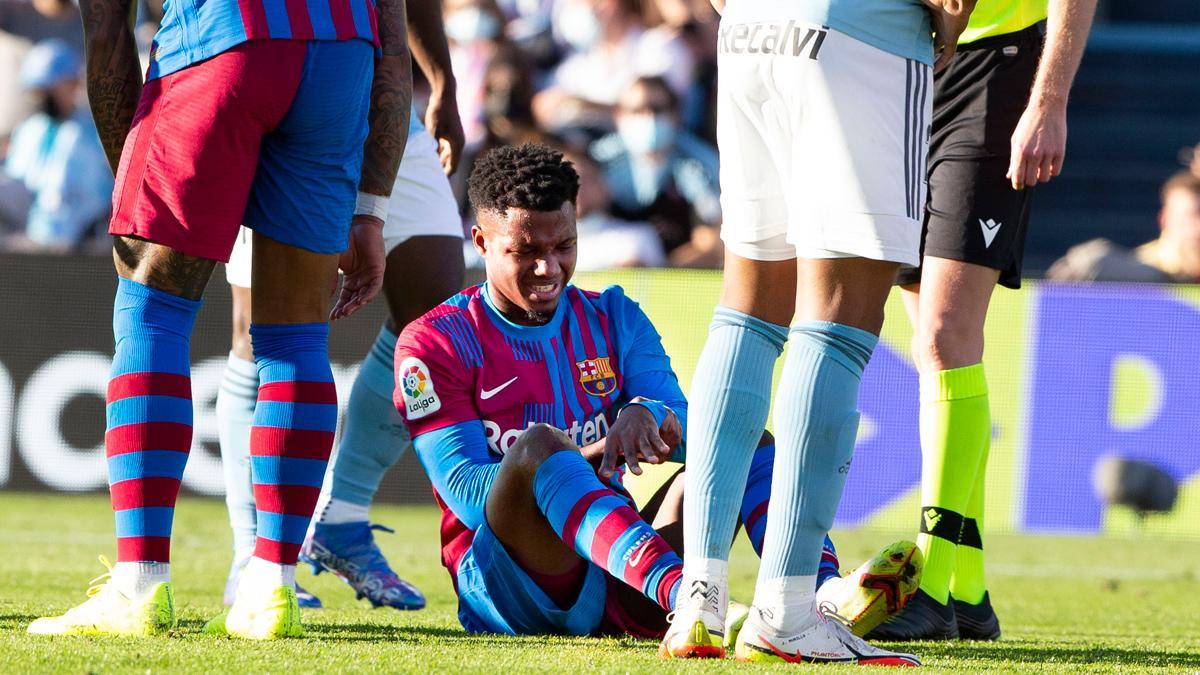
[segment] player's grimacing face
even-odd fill
[[[534,211],[510,207],[506,213],[479,212],[473,234],[474,244],[484,259],[489,284],[493,290],[493,300],[509,319],[517,323],[534,325],[547,322],[553,315],[562,292],[573,274],[577,258],[575,205],[567,201],[558,211]]]

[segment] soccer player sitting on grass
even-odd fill
[[[409,325],[400,336],[396,353],[396,405],[407,420],[417,454],[430,477],[442,509],[442,556],[459,596],[459,619],[468,631],[516,634],[629,634],[644,637],[662,636],[680,584],[682,473],[667,483],[640,513],[620,481],[625,470],[640,474],[639,464],[683,460],[687,405],[657,333],[642,310],[616,286],[596,294],[569,285],[576,261],[575,200],[579,185],[576,172],[560,153],[540,146],[498,148],[477,161],[468,185],[477,220],[472,241],[486,263],[487,282],[463,291]],[[765,433],[743,501],[743,519],[756,549],[761,549],[773,448]],[[823,571],[826,578],[838,575],[831,547]]]

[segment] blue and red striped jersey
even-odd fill
[[[552,319],[542,326],[513,325],[493,306],[487,283],[467,289],[408,325],[398,339],[395,358],[397,384],[393,400],[405,417],[420,458],[430,476],[444,511],[442,522],[443,562],[453,571],[473,538],[475,523],[482,520],[482,506],[494,472],[474,472],[469,480],[483,483],[462,486],[460,479],[443,480],[468,464],[496,464],[528,426],[543,422],[563,430],[581,447],[604,438],[621,408],[637,395],[659,401],[674,411],[686,429],[687,404],[658,334],[646,314],[615,285],[598,294],[567,285]],[[431,438],[439,445],[433,455],[425,450]],[[460,496],[466,492],[476,496],[471,504]],[[463,434],[452,433],[458,426],[467,429]]]
[[[260,39],[325,40],[337,41],[362,39],[379,46],[375,0],[167,0],[164,5],[164,18],[152,44],[148,79],[164,76],[198,62],[210,58],[246,41]]]

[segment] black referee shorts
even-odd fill
[[[1010,139],[1027,103],[1044,42],[1044,22],[1020,31],[986,38],[959,48],[949,67],[935,76],[932,123],[928,161],[928,196],[920,255],[962,261],[1000,270],[999,283],[1010,288],[1020,287],[1022,259],[1029,215],[1031,188],[1015,191],[1005,176],[1011,159]],[[899,273],[897,283],[903,285],[920,282],[921,268],[904,267]]]

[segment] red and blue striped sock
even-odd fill
[[[577,451],[565,450],[552,454],[539,468],[534,480],[535,500],[557,534],[580,555],[637,590],[669,611],[673,610],[682,572],[682,561],[668,543],[623,499],[599,481],[593,468]]]
[[[256,557],[278,565],[295,565],[319,495],[333,442],[337,418],[337,398],[328,356],[328,323],[254,325],[250,329],[259,378],[258,396],[250,442],[253,483],[257,514]]]
[[[745,492],[740,510],[741,519],[753,548],[758,555],[762,554],[771,488],[771,481],[774,465],[775,447],[772,443],[756,449],[752,460]],[[826,580],[840,576],[839,563],[834,545],[827,535],[822,550],[820,565],[817,574],[817,585],[818,589]]]
[[[189,347],[195,316],[201,304],[121,278],[114,303],[115,350],[107,395],[105,444],[112,506],[115,512],[119,563],[145,562],[169,563],[174,506],[191,445],[193,413],[191,395]]]

